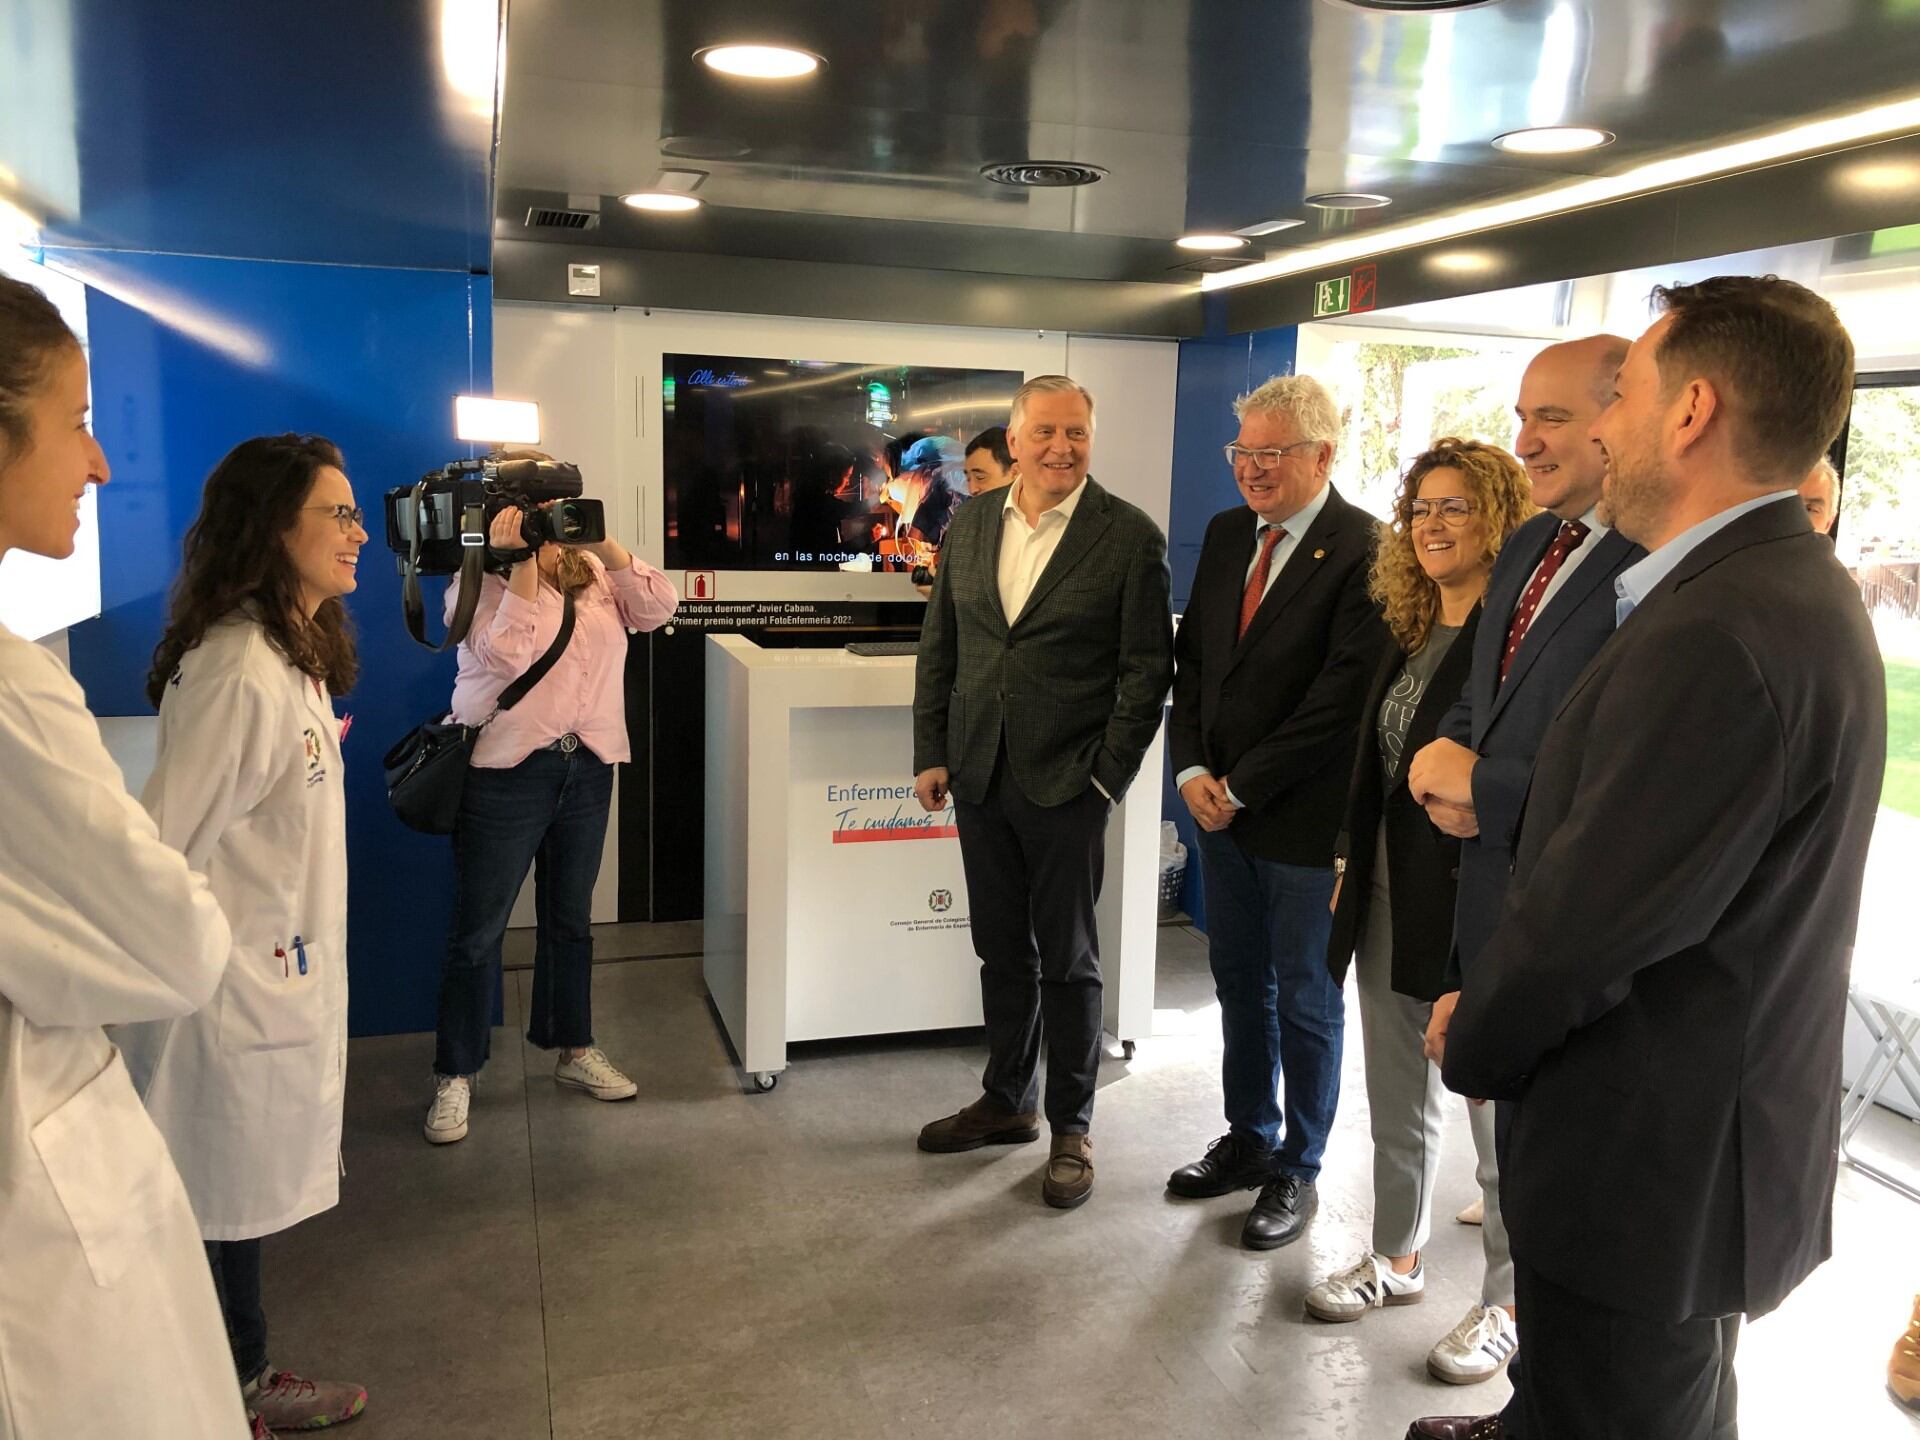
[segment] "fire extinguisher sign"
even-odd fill
[[[689,600],[711,600],[716,598],[716,572],[709,570],[690,570],[685,572],[683,598]]]

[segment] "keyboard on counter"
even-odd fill
[[[917,653],[918,642],[913,640],[896,641],[861,641],[849,642],[843,647],[848,653],[865,657],[880,657],[913,655]]]

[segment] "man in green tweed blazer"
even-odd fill
[[[1047,1203],[1068,1209],[1085,1201],[1094,1182],[1089,1131],[1100,1049],[1102,992],[1094,911],[1102,880],[1107,813],[1132,781],[1159,723],[1173,670],[1166,541],[1154,521],[1089,478],[1094,397],[1067,376],[1042,376],[1026,382],[1014,399],[1007,440],[1021,476],[1012,486],[963,506],[949,526],[920,644],[915,701],[915,791],[928,811],[955,804],[990,1053],[980,1100],[922,1130],[920,1148],[944,1153],[1038,1139],[1037,1074],[1042,1034],[1047,1044],[1046,1111],[1053,1139],[1042,1191]]]

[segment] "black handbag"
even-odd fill
[[[481,731],[501,712],[513,707],[545,677],[569,644],[575,619],[573,595],[569,592],[564,598],[562,622],[554,640],[537,662],[502,692],[493,716],[476,727],[447,718],[428,720],[412,730],[386,752],[382,760],[389,802],[400,822],[423,834],[450,835],[458,818],[471,757]]]

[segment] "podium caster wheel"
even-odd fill
[[[1135,1058],[1135,1042],[1131,1040],[1122,1040],[1121,1047],[1123,1060],[1130,1062]]]
[[[770,1072],[756,1072],[750,1077],[753,1090],[758,1093],[765,1093],[773,1091],[776,1087],[778,1082],[778,1074]]]

